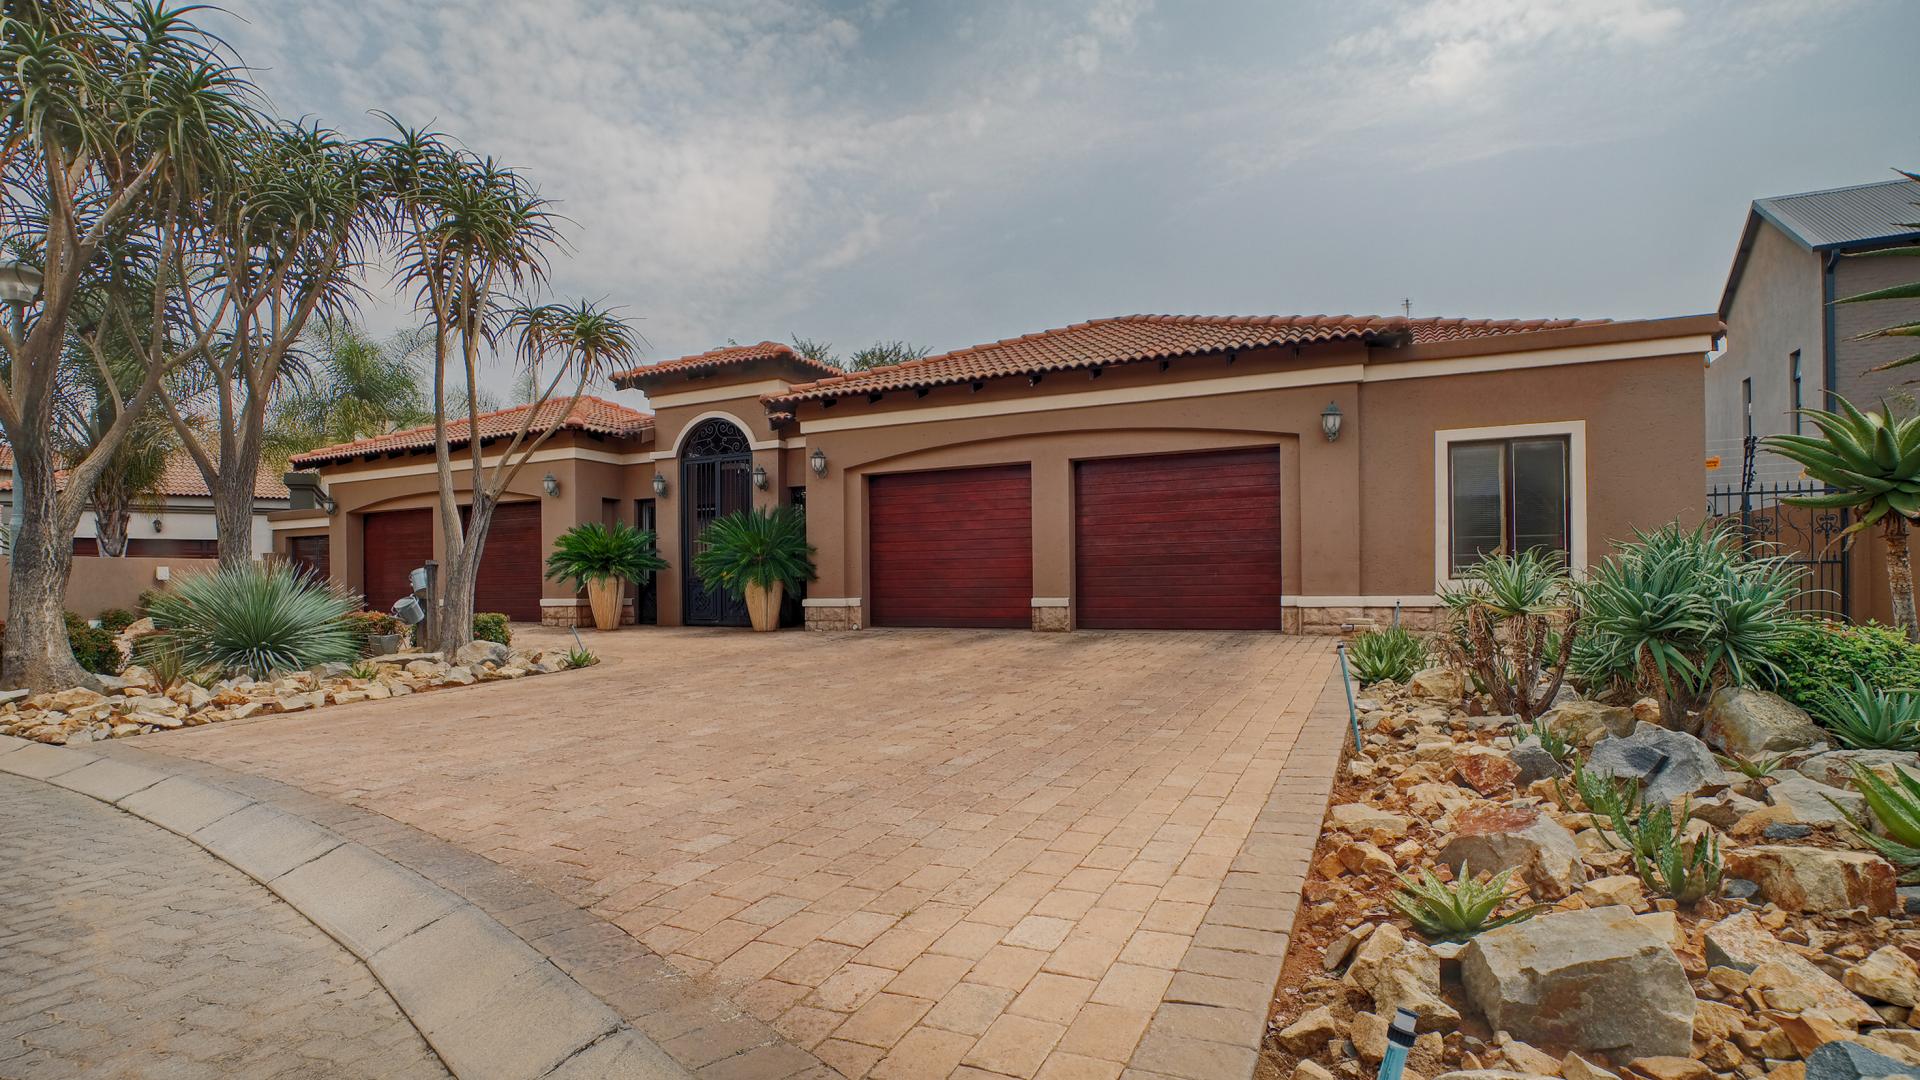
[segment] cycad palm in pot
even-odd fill
[[[669,566],[657,553],[654,533],[623,524],[583,523],[559,536],[547,561],[547,578],[557,580],[571,580],[586,590],[596,626],[601,631],[614,630],[619,626],[621,585],[627,581],[643,583],[647,575]]]
[[[794,507],[743,510],[714,520],[699,537],[704,549],[694,557],[693,568],[706,587],[724,589],[745,601],[755,631],[775,630],[785,590],[798,588],[815,577],[812,559],[813,548],[807,543],[804,514]]]

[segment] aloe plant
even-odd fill
[[[1649,890],[1672,899],[1685,907],[1718,893],[1723,878],[1717,836],[1709,831],[1701,837],[1690,840],[1684,835],[1684,824],[1691,814],[1684,801],[1678,814],[1665,804],[1646,808],[1638,817],[1626,823],[1628,843],[1636,873]]]
[[[1877,690],[1856,675],[1851,689],[1824,694],[1815,703],[1814,713],[1839,742],[1852,749],[1920,750],[1920,692],[1909,689]]]
[[[1420,638],[1404,628],[1396,626],[1385,630],[1365,632],[1355,636],[1348,648],[1348,656],[1352,663],[1354,675],[1363,685],[1384,681],[1407,682],[1424,662],[1427,649]]]
[[[1836,803],[1832,803],[1846,818],[1853,836],[1898,867],[1901,882],[1907,884],[1920,883],[1920,780],[1904,769],[1895,768],[1895,783],[1891,784],[1860,762],[1851,764],[1856,788],[1864,798],[1872,817],[1850,811]],[[1876,832],[1872,826],[1876,820],[1886,835]]]
[[[1421,869],[1419,876],[1399,875],[1397,890],[1388,898],[1393,907],[1409,920],[1420,934],[1432,941],[1464,941],[1482,932],[1529,919],[1545,909],[1547,905],[1529,905],[1499,916],[1493,914],[1507,899],[1507,886],[1513,872],[1507,869],[1485,880],[1476,879],[1469,867],[1463,865],[1459,876],[1452,882],[1443,882],[1429,869]]]
[[[1773,775],[1787,759],[1785,754],[1749,758],[1736,754],[1723,754],[1715,753],[1714,758],[1719,764],[1752,780],[1764,779]]]

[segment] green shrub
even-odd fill
[[[1347,650],[1355,676],[1363,685],[1387,680],[1404,683],[1425,664],[1426,646],[1420,638],[1402,627],[1395,626],[1385,630],[1363,632],[1354,638]]]
[[[1418,877],[1401,874],[1397,890],[1389,899],[1392,906],[1408,919],[1419,933],[1431,941],[1462,942],[1482,932],[1525,920],[1546,909],[1548,905],[1527,906],[1497,917],[1492,914],[1507,900],[1506,887],[1513,871],[1506,870],[1484,881],[1475,879],[1469,867],[1463,865],[1459,876],[1451,883],[1442,882],[1429,870],[1422,870]]]
[[[558,537],[546,563],[546,578],[554,580],[572,580],[579,589],[590,583],[615,579],[643,584],[650,573],[667,568],[668,564],[657,554],[655,534],[621,523],[609,525],[589,522],[578,525]]]
[[[142,617],[151,617],[153,601],[164,594],[164,589],[147,589],[139,593],[137,597],[134,610]]]
[[[125,609],[113,608],[102,612],[98,620],[101,627],[113,634],[118,635],[140,618],[136,614]]]
[[[389,613],[372,611],[353,611],[342,617],[344,621],[352,630],[359,645],[359,652],[363,655],[371,651],[371,638],[375,636],[405,634],[407,630],[406,624]]]
[[[743,596],[748,584],[769,590],[775,583],[783,583],[789,592],[795,592],[816,576],[811,557],[814,549],[807,543],[804,513],[791,506],[738,511],[715,520],[701,534],[703,549],[694,558],[693,569],[708,589],[722,589],[736,596]]]
[[[117,674],[121,669],[122,664],[114,633],[101,627],[93,627],[87,620],[72,612],[66,612],[65,619],[70,645],[74,658],[85,671],[98,674]]]
[[[301,575],[287,563],[260,563],[225,567],[179,579],[152,602],[152,619],[181,648],[187,669],[210,668],[262,678],[275,671],[299,670],[330,662],[349,663],[360,657],[361,636],[344,617],[359,607],[359,598],[348,590]]]
[[[1815,701],[1811,713],[1847,749],[1920,750],[1920,691],[1912,689],[1880,689],[1869,686],[1856,675],[1852,686],[1843,691],[1823,694]]]
[[[1774,658],[1798,625],[1789,608],[1802,573],[1781,556],[1752,554],[1743,548],[1733,527],[1706,525],[1689,529],[1675,524],[1641,534],[1601,562],[1580,586],[1584,630],[1574,648],[1573,672],[1589,687],[1617,686],[1657,697],[1666,726],[1686,729],[1688,709],[1698,707],[1716,685],[1770,685],[1780,677]]]
[[[492,642],[504,645],[511,645],[511,634],[508,616],[501,613],[475,613],[472,630],[474,639]]]
[[[1854,625],[1820,619],[1800,619],[1770,657],[1777,674],[1774,688],[1784,697],[1812,713],[1823,699],[1829,700],[1850,690],[1856,679],[1877,690],[1920,686],[1920,644],[1909,642],[1900,630],[1873,623]]]

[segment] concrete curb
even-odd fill
[[[605,1004],[478,906],[360,843],[296,816],[214,784],[86,752],[0,736],[0,772],[39,780],[91,797],[182,836],[270,890],[365,963],[452,1073],[461,1080],[676,1080],[694,1075]]]

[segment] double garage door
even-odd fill
[[[1085,461],[1075,465],[1074,547],[1076,624],[1084,628],[1201,629],[1280,629],[1282,596],[1279,456],[1273,447],[1246,450]],[[868,483],[869,567],[873,622],[883,626],[1022,627],[1030,625],[1033,551],[1031,477],[1026,465],[876,476]]]
[[[542,586],[540,507],[537,502],[504,503],[496,507],[486,540],[476,592],[475,611],[501,613],[516,621],[539,621]],[[433,556],[433,514],[425,508],[365,514],[363,533],[364,592],[370,609],[387,610],[396,599],[408,594],[409,573]]]

